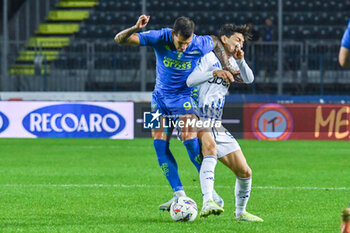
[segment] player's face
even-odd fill
[[[190,44],[192,40],[193,36],[193,34],[188,38],[187,39],[185,38],[179,33],[177,35],[173,32],[172,31],[173,38],[173,42],[178,52],[184,52]]]
[[[242,33],[234,33],[231,37],[227,38],[226,42],[224,44],[225,49],[227,53],[232,54],[234,53],[237,47],[237,43],[239,44],[240,48],[243,48],[244,41],[244,37]]]

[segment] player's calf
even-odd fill
[[[193,114],[187,114],[185,115],[180,117],[180,120],[185,127],[180,128],[181,132],[181,136],[183,143],[185,146],[187,150],[189,157],[191,161],[195,166],[198,172],[200,172],[201,163],[202,161],[202,157],[200,149],[200,145],[199,140],[197,136],[197,130],[195,122],[197,121],[197,116]]]

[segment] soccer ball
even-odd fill
[[[197,215],[198,211],[197,205],[194,200],[188,197],[183,197],[183,196],[178,198],[178,200],[173,202],[170,209],[170,214],[173,220],[176,221],[194,221]]]

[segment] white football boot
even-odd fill
[[[242,221],[257,222],[264,222],[264,220],[263,219],[259,217],[254,215],[247,212],[244,212],[243,214],[237,217],[235,213],[235,217],[237,221]]]
[[[215,190],[214,188],[213,193],[213,197],[214,203],[215,201],[217,205],[222,208],[224,207],[224,200],[219,196]]]
[[[217,205],[213,200],[210,200],[205,203],[204,203],[200,213],[200,217],[206,217],[213,214],[215,215],[219,215],[224,212],[224,209]]]

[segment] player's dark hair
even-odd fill
[[[221,27],[219,37],[223,36],[224,35],[229,38],[230,37],[235,33],[241,33],[246,41],[251,40],[252,36],[250,29],[246,24],[239,26],[232,24],[226,24]]]
[[[179,34],[186,39],[190,37],[194,32],[195,25],[193,21],[190,19],[186,17],[182,16],[182,17],[177,18],[174,23],[173,28],[175,35],[177,35]]]

